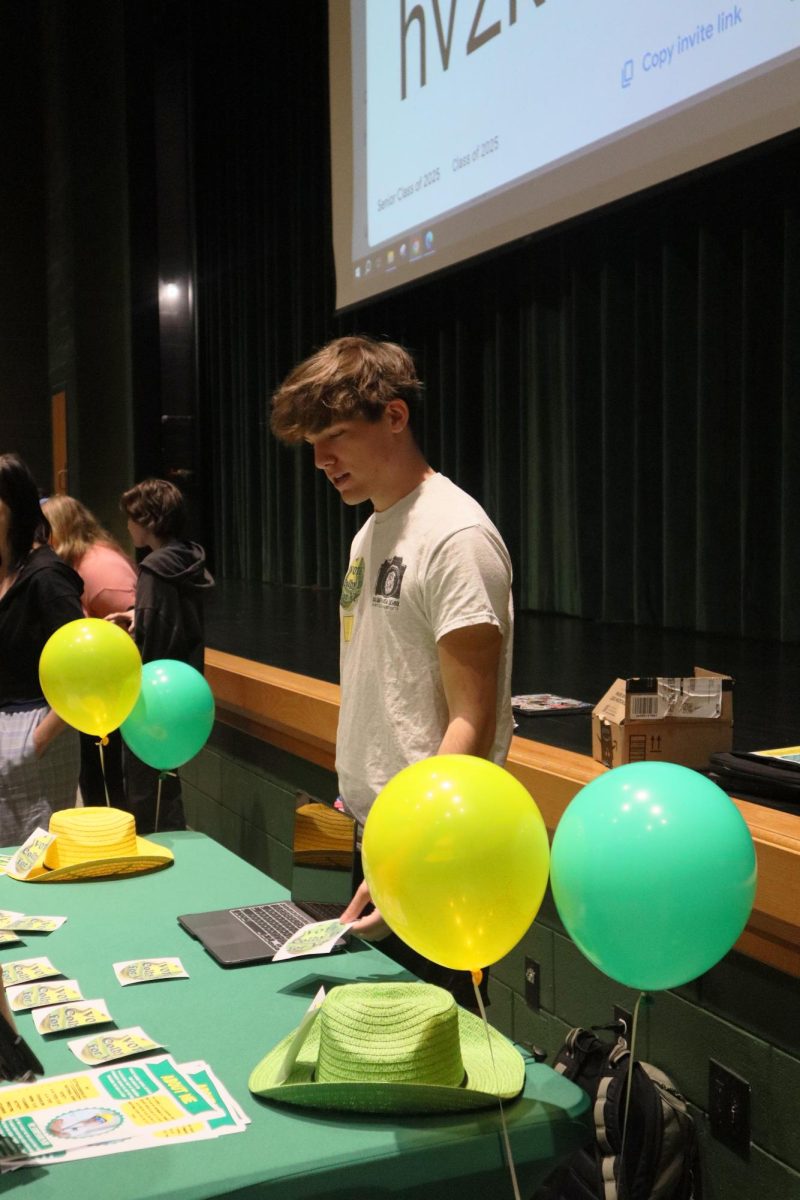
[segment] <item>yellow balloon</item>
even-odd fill
[[[52,634],[43,648],[39,664],[40,683],[48,704],[65,722],[83,732],[103,737],[120,725],[132,710],[140,692],[142,666],[140,654],[130,635],[112,623],[94,617],[68,622]]]
[[[541,814],[527,790],[506,770],[481,758],[462,755],[443,755],[426,759],[403,769],[386,785],[376,799],[366,821],[362,846],[365,876],[373,900],[391,929],[406,943],[427,958],[448,968],[474,970],[495,962],[509,952],[529,928],[541,904],[548,878],[549,852],[547,832]]]

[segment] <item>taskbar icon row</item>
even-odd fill
[[[376,273],[388,273],[414,261],[433,253],[435,249],[435,236],[433,230],[429,229],[398,242],[396,245],[385,248],[355,262],[353,267],[355,280],[363,280]]]

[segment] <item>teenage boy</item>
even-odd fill
[[[109,617],[130,631],[145,663],[165,658],[184,661],[202,672],[204,663],[203,600],[214,584],[205,564],[205,553],[201,545],[183,538],[186,517],[185,502],[179,489],[164,479],[147,479],[122,494],[121,506],[128,518],[128,529],[135,548],[150,550],[139,566],[134,609]],[[154,831],[159,773],[125,749],[127,807],[135,816],[137,831],[143,835]],[[162,779],[158,826],[162,830],[185,829],[179,778],[171,775]]]
[[[502,538],[481,507],[461,489],[429,466],[415,439],[409,420],[422,392],[412,359],[400,345],[354,336],[336,339],[294,369],[273,396],[272,431],[282,442],[311,444],[315,461],[348,506],[370,501],[374,511],[353,541],[340,601],[340,660],[341,704],[337,738],[336,765],[342,802],[362,825],[379,790],[404,766],[432,755],[453,753],[483,756],[503,765],[513,729],[510,694],[513,623],[510,559]],[[448,987],[464,1004],[475,1004],[470,975],[434,966],[402,949],[397,956],[424,978]],[[389,932],[377,909],[362,917],[371,900],[363,882],[345,914],[358,935],[372,941],[385,938]]]

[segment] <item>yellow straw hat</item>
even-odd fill
[[[116,877],[154,871],[170,865],[174,860],[171,850],[136,835],[134,818],[131,814],[112,807],[83,807],[63,810],[53,813],[50,819],[49,832],[56,835],[45,856],[44,864],[25,877],[24,881],[42,883]]]

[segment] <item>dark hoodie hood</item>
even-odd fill
[[[214,587],[214,582],[205,565],[206,561],[205,552],[201,546],[194,542],[179,540],[174,540],[147,555],[140,565],[140,572],[149,572],[168,581],[179,588],[191,591],[207,591]]]

